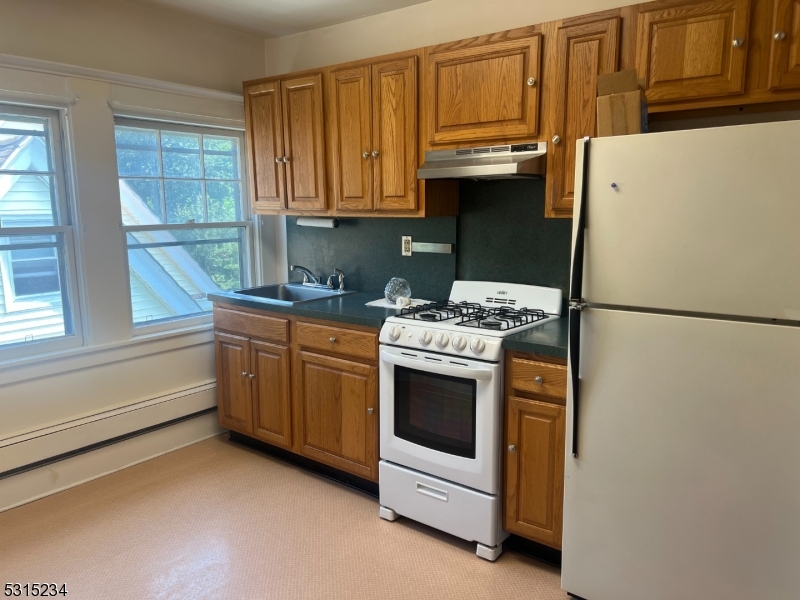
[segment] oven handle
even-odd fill
[[[435,364],[431,362],[418,360],[396,355],[383,351],[380,354],[382,360],[388,363],[409,368],[420,369],[423,363],[427,370],[434,373],[444,375],[462,378],[480,380],[490,380],[493,375],[492,370],[470,367],[460,367],[452,365]]]

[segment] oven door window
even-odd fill
[[[474,459],[476,454],[476,380],[447,376],[396,366],[394,407],[395,415],[395,436],[428,448],[457,456]]]

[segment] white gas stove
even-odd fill
[[[502,355],[501,342],[503,338],[540,325],[550,320],[560,318],[563,293],[558,289],[516,284],[485,282],[455,281],[448,301],[415,306],[403,309],[395,316],[388,318],[381,331],[380,342],[384,344],[424,350],[494,362],[499,361]]]
[[[563,294],[557,289],[503,283],[455,281],[448,301],[411,307],[386,320],[380,335],[380,517],[391,521],[402,515],[476,543],[478,556],[493,561],[502,553],[502,541],[509,535],[502,530],[500,495],[500,448],[502,441],[502,338],[559,318]]]

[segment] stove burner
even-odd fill
[[[498,330],[502,329],[502,324],[500,321],[492,320],[484,320],[480,326],[484,328]]]
[[[422,313],[418,315],[419,320],[430,321],[434,321],[441,320],[441,318],[439,314],[428,312],[430,313]]]
[[[397,315],[398,317],[426,321],[430,322],[437,321],[443,321],[472,314],[477,312],[482,309],[479,304],[463,302],[457,303],[447,301],[426,304],[404,308]]]
[[[524,308],[516,309],[508,307],[490,308],[483,307],[478,311],[460,319],[456,324],[461,326],[470,327],[481,329],[488,329],[497,331],[502,330],[508,330],[539,321],[547,318],[547,314],[540,310],[530,309]]]

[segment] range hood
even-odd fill
[[[509,145],[430,151],[426,152],[424,164],[418,169],[418,179],[433,179],[456,178],[491,179],[531,177],[544,176],[546,167],[546,154],[547,144],[542,142]]]

